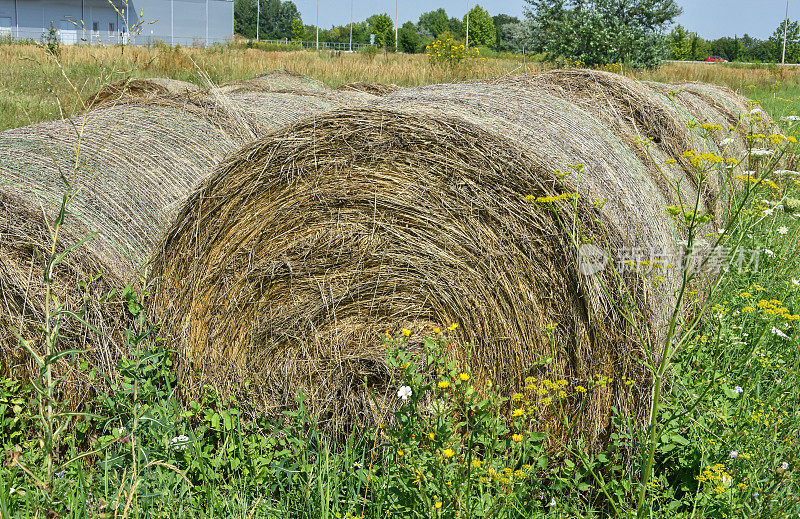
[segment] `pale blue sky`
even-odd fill
[[[706,38],[714,38],[726,35],[741,35],[745,33],[761,38],[768,37],[784,17],[786,2],[782,0],[677,0],[685,10],[678,21],[686,27]],[[389,0],[319,0],[320,26],[344,25],[349,22],[351,1],[355,20],[362,20],[372,14],[386,12],[395,17],[395,0]],[[409,20],[417,21],[420,14],[443,6],[449,15],[461,17],[466,13],[467,0],[399,0],[399,24]],[[521,17],[525,3],[521,0],[497,0],[477,1],[493,15],[504,13]],[[294,0],[301,12],[304,22],[311,25],[315,24],[317,0]],[[790,19],[800,19],[800,0],[790,0]],[[470,0],[470,6],[475,5],[475,0]]]

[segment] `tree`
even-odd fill
[[[302,41],[304,37],[305,33],[305,28],[301,19],[302,18],[296,17],[291,23],[291,39],[294,41]]]
[[[500,14],[493,17],[492,18],[495,28],[495,45],[494,49],[497,51],[511,51],[510,47],[510,43],[505,41],[503,34],[503,27],[507,25],[517,24],[521,23],[519,19],[505,14]]]
[[[451,17],[448,21],[448,31],[456,38],[463,38],[465,34],[464,31],[464,26],[461,20],[455,17]]]
[[[433,38],[437,38],[442,33],[449,29],[449,20],[445,10],[442,8],[421,14],[419,20],[418,25],[420,29],[430,34]]]
[[[413,22],[408,21],[398,30],[398,47],[402,52],[409,53],[416,53],[419,48],[421,39],[416,26]]]
[[[465,27],[469,23],[469,37],[468,46],[474,46],[493,47],[495,42],[495,28],[494,23],[488,12],[480,6],[476,4],[464,18],[463,23]]]
[[[392,18],[387,14],[379,14],[368,17],[367,20],[371,33],[375,35],[375,43],[378,47],[389,48],[394,47],[394,28]]]
[[[694,59],[692,53],[692,34],[679,24],[671,31],[667,37],[671,58],[675,60],[690,60]]]
[[[800,26],[797,21],[791,21],[786,28],[786,63],[800,63]],[[772,49],[773,61],[780,62],[782,57],[784,33],[784,22],[781,22],[773,34],[769,39]]]
[[[234,7],[234,32],[247,38],[255,38],[256,26],[256,0],[235,0]]]
[[[662,32],[682,11],[675,0],[525,0],[530,5],[526,10],[526,16],[538,29],[535,34],[540,35],[532,42],[534,50],[544,52],[552,58],[565,58],[582,61],[588,65],[622,62],[638,67],[655,66],[666,54],[666,48]]]

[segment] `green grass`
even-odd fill
[[[470,373],[463,373],[441,356],[447,340],[447,330],[425,341],[430,365],[418,371],[403,348],[403,332],[388,341],[390,366],[412,391],[392,426],[359,432],[334,443],[305,418],[302,405],[281,420],[273,420],[235,402],[220,400],[210,389],[200,401],[180,403],[176,396],[177,380],[171,366],[169,346],[151,339],[152,329],[142,319],[130,338],[132,350],[138,352],[119,367],[123,377],[115,391],[99,395],[89,405],[92,414],[64,418],[65,434],[54,448],[54,474],[46,474],[46,450],[42,448],[43,418],[38,414],[37,391],[11,379],[0,379],[0,443],[6,460],[0,468],[0,513],[3,517],[45,517],[52,509],[57,517],[251,517],[343,518],[343,517],[605,517],[634,516],[641,482],[646,431],[618,421],[604,451],[588,453],[578,438],[560,445],[539,426],[525,422],[525,407],[557,404],[559,390],[568,398],[583,391],[606,391],[607,381],[595,379],[584,387],[562,385],[558,381],[530,381],[522,388],[473,389]],[[775,185],[754,185],[740,218],[726,229],[725,245],[772,252],[760,253],[758,267],[724,273],[697,330],[686,335],[670,370],[657,415],[653,477],[646,488],[646,510],[650,517],[797,517],[800,514],[800,333],[796,329],[800,312],[800,267],[796,261],[800,223],[796,214],[779,209],[800,198],[800,183],[774,178]],[[39,92],[51,85],[62,84],[61,70],[31,62],[32,69],[12,79],[3,75],[0,104],[18,113],[46,115],[59,111]],[[760,78],[747,90],[777,119],[800,112],[800,86]],[[86,64],[65,73],[74,78],[90,77],[98,71]],[[800,138],[800,123],[784,123],[784,133]],[[546,404],[538,392],[544,387],[556,403]],[[51,86],[51,95],[64,97],[63,86]],[[423,404],[427,395],[439,404],[433,410]]]

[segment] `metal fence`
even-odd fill
[[[376,47],[375,44],[354,43],[346,42],[325,42],[319,41],[319,49],[346,51],[357,51],[365,47]],[[285,39],[279,40],[258,40],[259,43],[282,45],[301,47],[305,49],[314,49],[318,46],[316,41],[296,41]],[[256,40],[250,39],[249,42],[256,42]]]

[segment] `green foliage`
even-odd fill
[[[61,52],[60,39],[57,31],[51,21],[47,32],[43,34],[41,43],[44,47],[46,51],[56,58],[60,58]]]
[[[655,66],[666,54],[661,32],[682,10],[673,0],[653,0],[646,2],[620,2],[616,0],[526,0],[530,7],[527,12],[528,18],[537,28],[534,44],[535,50],[545,52],[553,58],[564,58],[591,66],[609,63],[624,63],[638,68]]]
[[[482,46],[490,48],[494,46],[496,36],[494,23],[492,17],[481,6],[476,4],[464,18],[463,22],[465,27],[469,23],[469,38],[468,45],[476,47]]]
[[[375,42],[376,46],[387,49],[393,48],[395,43],[394,36],[395,38],[393,21],[389,15],[384,13],[371,16],[367,19],[367,23],[372,34],[375,34]]]
[[[495,45],[493,50],[500,52],[521,52],[525,41],[525,28],[522,22],[517,18],[503,14],[492,17],[495,28]]]
[[[785,22],[781,23],[769,39],[769,43],[772,49],[773,61],[780,63],[783,53],[784,28],[786,31],[786,53],[785,58],[787,63],[800,63],[800,24],[796,21],[790,21],[788,25],[784,27]]]
[[[290,29],[292,41],[302,41],[305,33],[305,28],[301,19],[299,17],[292,20]]]
[[[439,9],[421,14],[419,18],[418,25],[421,29],[434,38],[438,38],[441,34],[450,29],[449,19],[444,8],[439,8]]]
[[[446,65],[453,66],[461,63],[470,58],[477,58],[480,52],[476,49],[467,49],[463,41],[456,40],[448,30],[440,35],[440,37],[426,46],[426,53],[431,64],[438,65]]]
[[[419,51],[421,39],[414,23],[409,21],[404,24],[398,31],[398,46],[400,51],[407,53],[415,53]]]
[[[256,19],[258,11],[257,1],[260,2],[259,39],[295,39],[294,25],[295,21],[300,19],[300,14],[296,4],[290,0],[235,0],[234,7],[234,32],[248,38],[256,38]]]

